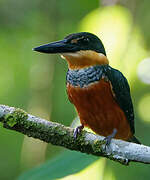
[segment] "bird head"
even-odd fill
[[[70,69],[78,69],[91,66],[96,65],[108,64],[108,58],[107,60],[105,49],[100,39],[95,35],[91,33],[85,32],[79,32],[81,33],[77,33],[71,34],[67,36],[62,40],[43,45],[35,48],[32,50],[37,51],[43,53],[55,54],[59,54],[64,58],[67,60]]]

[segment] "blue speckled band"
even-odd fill
[[[104,73],[105,73],[105,69],[107,65],[98,65],[90,67],[77,70],[70,70],[70,69],[68,70],[66,78],[67,82],[74,86],[79,86],[82,87],[80,88],[85,87],[91,83],[96,82],[94,81],[99,81]]]

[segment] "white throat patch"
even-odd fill
[[[61,56],[64,60],[65,56],[75,57],[78,58],[83,56],[81,52],[79,51],[72,53],[62,53]]]

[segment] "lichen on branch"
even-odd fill
[[[0,120],[3,124],[3,127],[8,129],[17,131],[26,135],[30,137],[36,138],[51,144],[61,146],[69,149],[74,150],[93,155],[105,157],[118,162],[124,165],[128,165],[132,161],[137,162],[146,163],[150,164],[150,147],[120,140],[112,140],[110,145],[106,147],[105,144],[104,137],[93,134],[83,130],[79,136],[74,140],[73,133],[73,128],[67,127],[63,125],[42,119],[38,117],[28,114],[24,110],[17,108],[11,107],[3,105],[0,105]]]

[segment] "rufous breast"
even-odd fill
[[[105,80],[106,79],[101,78],[100,80],[92,83],[84,87],[76,86],[76,87],[72,85],[69,83],[67,83],[67,91],[69,99],[75,106],[78,114],[80,118],[81,124],[90,128],[95,132],[100,135],[106,136],[110,135],[113,131],[114,127],[115,128],[117,129],[117,133],[115,137],[116,138],[120,139],[127,140],[132,136],[131,130],[129,124],[125,115],[121,108],[120,108],[113,95],[110,82]]]

